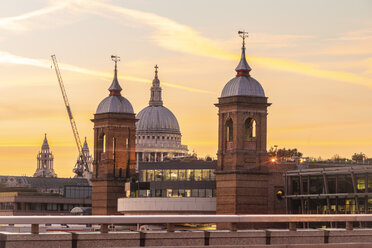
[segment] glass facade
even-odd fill
[[[159,166],[139,170],[139,182],[131,184],[130,189],[126,191],[126,197],[171,197],[175,198],[182,197],[201,197],[208,198],[216,196],[215,167],[210,166],[206,168],[199,165],[199,168],[189,168],[177,165],[173,168],[169,168],[159,169]]]
[[[291,214],[347,214],[372,213],[372,171],[356,167],[352,169],[344,168],[327,168],[326,173],[318,169],[299,171],[291,171],[286,173],[286,187],[287,211]]]
[[[148,170],[141,170],[139,174],[141,179],[138,179],[142,182],[165,181],[215,181],[214,169],[157,169],[154,170],[150,169]]]

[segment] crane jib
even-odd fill
[[[66,106],[68,114],[70,119],[73,119],[71,111],[70,106]]]
[[[82,147],[77,127],[70,108],[67,95],[64,86],[61,74],[60,73],[56,57],[55,55],[51,55],[57,77],[60,87],[65,105],[67,110],[75,140],[78,149],[79,155],[82,159],[82,164],[77,164],[75,169],[73,170],[77,175],[79,177],[83,176],[84,168],[88,173],[92,173],[91,172],[88,166],[87,160],[88,160],[84,153],[82,151]]]

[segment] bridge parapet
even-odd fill
[[[188,247],[202,247],[207,246],[211,247],[223,245],[230,247],[245,245],[252,247],[259,245],[277,245],[277,247],[290,247],[296,244],[311,244],[320,247],[325,244],[335,244],[331,247],[367,247],[372,244],[372,229],[353,228],[353,222],[372,222],[372,215],[167,215],[163,216],[24,216],[0,217],[0,224],[26,224],[31,225],[31,233],[0,233],[0,247],[20,247],[24,248],[45,247],[88,248],[103,247],[135,247],[162,246],[175,247],[179,246]],[[100,231],[90,232],[79,232],[75,231],[67,232],[39,233],[39,226],[43,224],[80,224],[101,225]],[[139,231],[109,232],[109,225],[136,225],[139,224],[161,224],[167,227],[167,230],[157,231]],[[186,223],[197,224],[202,223],[230,223],[230,230],[176,230],[175,225]],[[236,223],[288,223],[289,229],[236,230]],[[338,229],[298,229],[296,224],[303,222],[309,223],[318,222],[346,222],[346,228]]]

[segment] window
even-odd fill
[[[154,181],[154,171],[152,170],[146,170],[147,174],[146,172],[147,176],[147,180],[145,181],[149,182]]]
[[[194,170],[192,169],[187,169],[186,172],[186,180],[189,181],[193,181],[194,179]]]
[[[192,189],[191,192],[191,197],[198,197],[198,191],[199,193],[198,189]]]
[[[185,192],[185,190],[183,189],[179,189],[179,197],[186,197]]]
[[[167,169],[169,170],[164,170],[164,181],[170,181],[171,179],[171,170]]]
[[[196,168],[195,173],[195,175],[194,180],[197,181],[201,181],[202,179],[202,177],[201,170],[197,170]]]
[[[206,189],[206,197],[211,198],[213,196],[212,189]]]
[[[227,120],[225,125],[226,127],[226,141],[233,141],[233,122],[231,118]]]
[[[178,177],[179,181],[185,181],[186,179],[186,170],[179,170],[179,174]]]
[[[245,139],[246,141],[250,141],[255,140],[256,136],[256,123],[254,119],[252,118],[247,118],[245,122]]]
[[[163,170],[155,170],[155,181],[162,181],[163,179]]]
[[[102,138],[103,140],[102,152],[106,152],[106,136],[104,133]]]
[[[172,169],[171,172],[171,180],[173,181],[177,181],[178,179],[178,170],[176,170]]]
[[[199,189],[199,197],[205,197],[206,195],[206,190],[204,189]]]
[[[210,170],[206,169],[203,169],[202,172],[202,180],[205,181],[209,181],[210,179]]]
[[[166,193],[167,191],[167,195],[165,196],[169,197],[172,197],[172,189],[167,189]]]
[[[115,160],[116,150],[116,138],[113,138],[113,160]]]

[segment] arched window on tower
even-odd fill
[[[252,118],[247,118],[245,122],[245,127],[244,138],[245,142],[244,145],[245,149],[250,150],[256,150],[256,121]]]
[[[102,152],[105,153],[106,151],[106,135],[104,134],[103,133],[102,140],[103,138],[102,143]]]
[[[252,141],[256,139],[256,123],[254,119],[252,118],[247,118],[245,122],[245,140],[248,141]]]
[[[225,135],[226,143],[226,149],[228,150],[232,150],[233,144],[233,122],[231,118],[229,118],[226,122],[225,127],[226,137]]]

